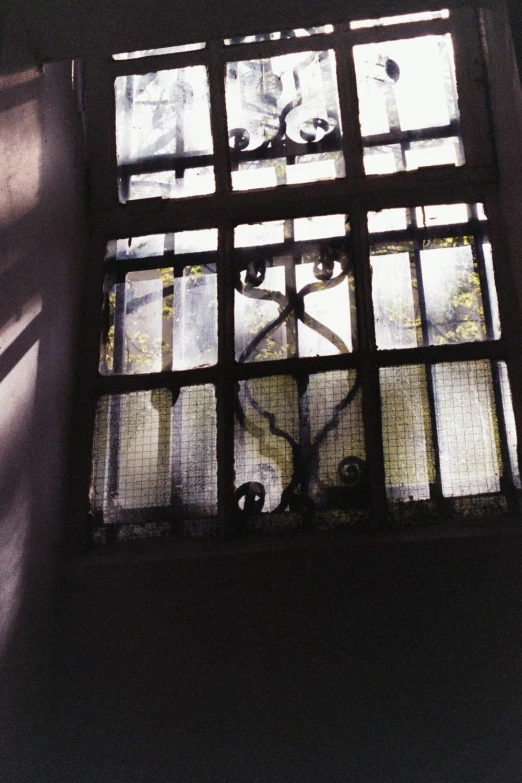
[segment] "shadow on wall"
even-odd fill
[[[9,758],[20,757],[17,738],[23,736],[32,744],[38,732],[37,689],[43,682],[63,524],[65,475],[73,370],[73,346],[81,285],[86,232],[83,184],[83,153],[80,124],[71,87],[71,63],[61,63],[0,76],[0,375],[0,683],[3,692],[2,709],[7,711],[2,740],[6,750],[1,755],[15,780],[15,768],[9,768]]]

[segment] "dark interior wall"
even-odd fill
[[[267,3],[260,0],[180,0],[176,2],[162,0],[62,0],[7,0],[5,27],[6,40],[1,56],[4,63],[14,62],[33,63],[51,59],[82,56],[96,52],[110,53],[203,40],[215,37],[274,31],[358,18],[441,7],[439,2],[434,4],[429,0],[351,0],[323,0],[319,3],[312,3],[307,0],[289,0]],[[469,4],[469,0],[452,0],[452,5]],[[496,0],[481,0],[482,4],[495,4]]]
[[[522,778],[522,626],[521,540],[517,537],[358,543],[279,549],[260,544],[258,551],[232,551],[199,558],[129,562],[85,560],[70,570],[67,582],[60,710],[63,719],[51,728],[54,741],[51,769],[45,781],[84,783],[323,783],[518,783]]]
[[[86,240],[83,145],[72,89],[70,63],[47,65],[41,70],[29,69],[0,77],[0,584],[0,684],[1,688],[0,773],[1,780],[12,781],[19,758],[30,757],[41,734],[41,693],[48,654],[47,643],[54,613],[53,600],[64,525],[64,504],[69,434],[72,375],[76,321],[81,292]]]

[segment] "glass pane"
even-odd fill
[[[154,49],[138,50],[131,52],[122,53],[113,55],[113,60],[120,60],[139,59],[152,56],[164,55],[204,49],[206,45],[205,43],[195,43],[193,44],[181,45]]]
[[[387,493],[390,502],[426,500],[430,498],[430,484],[434,479],[433,455],[432,451],[428,400],[426,386],[426,372],[423,366],[386,367],[380,370],[380,380],[383,442]]]
[[[218,248],[218,229],[206,229],[201,230],[133,237],[108,242],[106,260],[116,260],[120,261],[151,258],[189,253],[206,252],[215,252]]]
[[[424,292],[426,303],[426,314],[429,343],[433,345],[479,341],[486,339],[486,332],[481,301],[479,276],[474,267],[472,248],[469,246],[441,248],[433,250],[421,251],[421,263]]]
[[[210,122],[210,110],[207,71],[203,65],[139,75],[121,76],[115,79],[117,160],[118,164],[120,201],[125,202],[130,199],[158,197],[170,198],[201,195],[214,192],[213,147]]]
[[[96,417],[91,498],[93,512],[103,523],[150,526],[150,534],[182,531],[186,520],[210,517],[216,513],[217,484],[216,473],[216,429],[214,388],[208,385],[181,389],[177,397],[165,389],[101,397]],[[121,536],[130,536],[129,531]]]
[[[292,378],[285,376],[275,376],[270,378],[255,379],[240,382],[236,401],[235,470],[239,510],[249,513],[249,502],[253,510],[274,511],[281,504],[283,491],[291,484],[294,471],[293,452],[299,433],[297,385]],[[257,490],[258,504],[254,503],[254,490]],[[261,485],[262,490],[258,487],[252,487],[253,483]]]
[[[488,361],[434,365],[432,369],[443,494],[447,497],[469,495],[500,491],[501,462],[499,452],[499,433],[494,401],[491,367]]]
[[[381,174],[433,165],[463,165],[464,159],[459,134],[459,115],[452,40],[450,34],[443,36],[424,36],[416,38],[355,46],[353,51],[356,71],[359,102],[359,114],[365,152],[364,162],[366,174]]]
[[[372,291],[377,347],[381,349],[408,348],[417,346],[417,336],[418,320],[416,316],[413,295],[412,282],[415,278],[415,272],[411,273],[410,262],[410,253],[394,253],[378,256],[370,256],[372,275]]]
[[[242,362],[288,358],[294,356],[312,356],[351,352],[356,346],[355,284],[350,260],[347,254],[344,215],[291,220],[236,228],[236,266],[237,270],[235,304],[236,358]],[[260,239],[259,247],[248,246],[256,237]],[[267,240],[276,240],[268,247]]]
[[[264,59],[238,61],[227,65],[226,88],[226,101],[231,152],[232,182],[234,189],[239,190],[322,180],[344,176],[344,161],[341,150],[341,131],[339,114],[335,59],[333,51],[290,54]]]
[[[318,34],[325,34],[333,32],[333,24],[309,28],[300,28],[279,32],[259,34],[225,39],[225,45],[233,45],[245,43],[250,43],[259,41],[288,39],[298,37],[305,37]]]
[[[438,11],[416,13],[393,16],[371,19],[358,20],[350,23],[350,28],[355,29],[379,27],[400,24],[428,21],[439,19],[444,19],[449,18],[449,9],[445,9]]]
[[[286,517],[270,524],[286,528],[314,519],[321,524],[338,524],[353,521],[348,511],[365,507],[368,502],[368,491],[360,388],[356,370],[317,374],[296,380],[288,376],[278,376],[239,382],[236,404],[235,463],[238,510],[243,519],[258,519],[257,526],[267,525],[259,521],[259,516],[268,512]],[[314,516],[321,511],[326,512],[344,511],[340,514]]]
[[[499,339],[501,332],[490,245],[485,237],[480,204],[460,204],[417,207],[413,209],[395,209],[367,214],[371,245],[372,292],[377,348],[382,349],[410,348],[419,345],[437,345]]]
[[[305,430],[308,440],[308,473],[309,493],[317,509],[346,509],[363,507],[368,504],[369,496],[362,408],[362,396],[356,369],[310,375],[307,401],[309,420],[309,433]]]
[[[217,360],[217,287],[216,264],[207,264],[130,272],[120,281],[113,275],[106,276],[104,288],[105,292],[104,323],[100,364],[101,374],[136,374],[187,369],[215,364]]]

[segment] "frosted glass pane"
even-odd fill
[[[296,382],[291,378],[284,375],[269,378],[255,379],[240,382],[237,403],[239,412],[235,436],[235,466],[236,484],[238,488],[247,483],[254,482],[262,485],[264,492],[263,512],[272,511],[280,504],[283,491],[290,484],[294,471],[292,441],[297,442],[299,438],[299,426]],[[246,497],[239,501],[240,510],[245,510]],[[270,422],[270,416],[274,416],[273,427]]]
[[[141,75],[119,76],[115,81],[116,113],[116,139],[120,197],[122,202],[135,198],[162,197],[180,197],[206,194],[214,191],[214,177],[212,163],[213,146],[210,122],[210,104],[207,72],[205,66],[193,66],[186,68],[167,70]]]
[[[461,165],[465,162],[459,134],[459,114],[452,39],[449,34],[360,45],[354,47],[353,52],[356,71],[361,131],[363,138],[365,170],[367,174],[382,174],[434,165]],[[442,133],[429,132],[437,129],[447,129]]]
[[[236,247],[235,340],[237,361],[244,362],[327,355],[350,352],[355,349],[357,324],[355,301],[355,283],[350,259],[346,251],[346,215],[327,215],[248,226],[237,226],[235,233]],[[268,244],[277,245],[270,250]]]
[[[510,385],[507,368],[505,362],[498,362],[503,405],[504,417],[506,428],[508,452],[511,465],[513,483],[517,489],[521,489],[522,485],[518,457],[518,440]]]
[[[426,372],[423,366],[386,367],[380,370],[380,380],[383,442],[387,493],[390,502],[424,500],[430,498],[430,475],[433,471],[428,403],[426,387]]]
[[[500,459],[498,451],[498,425],[495,412],[491,366],[487,361],[433,365],[433,378],[443,494],[448,497],[479,494],[500,491]]]
[[[278,32],[258,34],[225,39],[225,45],[233,45],[268,40],[275,40],[306,37],[312,35],[333,33],[333,25],[325,25],[308,28],[299,28]]]
[[[102,513],[104,523],[145,524],[160,520],[169,521],[177,514],[199,517],[216,513],[217,489],[215,393],[212,386],[184,387],[174,399],[170,391],[163,389],[102,397],[98,405],[95,432],[91,501],[93,509]]]
[[[116,54],[112,55],[114,60],[120,60],[139,59],[147,57],[171,54],[199,50],[205,48],[206,44],[204,43],[193,43],[195,44],[190,44],[167,47],[153,49],[139,50],[131,52]]]

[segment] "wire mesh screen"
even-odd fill
[[[288,376],[279,376],[239,382],[236,403],[235,462],[238,514],[243,521],[258,529],[289,529],[305,525],[328,526],[353,523],[359,510],[367,506],[368,492],[359,379],[355,370],[316,374],[295,379]]]
[[[448,497],[498,492],[500,488],[501,465],[498,426],[493,389],[491,364],[487,361],[434,365],[433,370],[433,382],[440,455],[441,478],[443,494]]]
[[[520,487],[515,424],[506,367],[503,362],[474,361],[385,368],[380,371],[383,439],[387,492],[392,517],[413,521],[434,520],[450,516],[476,516],[505,513],[513,508],[514,489]]]
[[[424,366],[384,367],[380,372],[383,440],[387,494],[390,502],[426,500],[430,498],[430,484],[434,479],[430,424],[426,380],[426,371]]]
[[[170,533],[186,536],[211,533],[214,525],[211,519],[216,514],[217,485],[215,393],[212,385],[181,388],[178,394],[164,389],[101,397],[98,406],[95,431],[91,506],[96,526],[118,526],[117,538]],[[190,520],[203,520],[198,524],[192,524]]]

